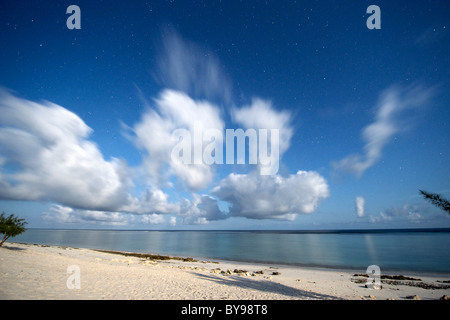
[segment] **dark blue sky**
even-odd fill
[[[420,188],[450,196],[449,109],[450,100],[449,3],[445,1],[85,1],[20,1],[3,1],[0,5],[0,75],[2,119],[0,123],[0,159],[1,209],[26,216],[32,227],[179,228],[261,228],[265,229],[415,227],[450,227],[448,217],[425,202],[417,193]],[[255,175],[253,166],[223,165],[187,170],[176,167],[167,158],[166,134],[197,119],[219,125],[221,129],[274,125],[285,133],[279,143],[287,148],[282,152],[278,174],[265,180]],[[81,8],[81,30],[68,30],[66,8],[73,3]],[[381,29],[368,30],[366,7],[378,4],[381,14]],[[57,105],[61,108],[52,110],[46,101]],[[212,108],[201,109],[201,100]]]

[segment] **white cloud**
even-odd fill
[[[131,182],[128,178],[126,164],[118,159],[105,160],[96,145],[87,138],[92,131],[77,115],[60,106],[48,102],[38,103],[17,97],[4,90],[0,90],[0,147],[1,153],[0,198],[20,200],[36,200],[53,201],[70,207],[97,210],[115,210],[127,200],[127,189],[131,186]]]
[[[192,135],[192,150],[194,150],[195,133],[211,129],[216,129],[223,133],[224,127],[219,108],[207,102],[195,101],[182,92],[170,90],[164,90],[155,102],[155,110],[149,108],[143,116],[141,121],[132,128],[134,135],[133,140],[136,145],[148,153],[143,162],[144,169],[152,179],[151,183],[160,184],[173,175],[180,179],[190,190],[200,190],[213,180],[213,167],[203,163],[202,159],[193,159],[194,164],[185,164],[174,161],[170,155],[177,142],[172,139],[172,133],[178,129],[185,129]],[[209,142],[200,137],[205,143]]]
[[[141,217],[141,222],[145,224],[148,224],[155,225],[164,223],[165,220],[163,215],[157,214],[146,214]]]
[[[252,104],[241,108],[233,108],[231,112],[234,121],[242,125],[246,129],[280,129],[279,148],[280,156],[286,152],[290,145],[290,141],[293,134],[293,129],[290,122],[291,117],[291,113],[285,110],[281,111],[274,109],[270,101],[259,99],[253,99]]]
[[[380,212],[379,216],[369,216],[369,222],[374,223],[382,222],[399,221],[407,221],[413,223],[423,222],[425,218],[422,214],[428,211],[427,207],[422,206],[417,204],[406,204],[401,207],[393,207],[385,209]]]
[[[128,202],[124,205],[120,207],[120,211],[139,214],[147,214],[152,213],[163,214],[174,213],[179,212],[179,204],[175,203],[170,203],[168,195],[161,190],[154,188],[146,189],[144,193],[140,197],[136,197],[129,194],[128,198]]]
[[[231,174],[220,182],[218,186],[213,189],[211,192],[223,201],[231,203],[230,216],[239,216],[254,219],[275,219],[294,220],[298,214],[312,213],[317,207],[320,201],[329,196],[329,191],[328,186],[324,178],[314,171],[299,171],[294,175],[290,175],[285,178],[278,175],[266,176],[253,172],[247,175],[243,174]]]
[[[419,212],[421,209],[419,205],[404,204],[401,208],[395,207],[390,208],[383,210],[385,211],[380,213],[384,215],[384,217],[389,217],[390,219],[398,217],[407,219],[408,221],[413,222],[417,222],[423,218],[421,214]]]
[[[392,219],[392,217],[388,216],[382,212],[381,211],[379,216],[375,216],[371,215],[369,217],[369,222],[371,223],[375,223],[391,221]]]
[[[355,200],[355,204],[357,216],[359,217],[363,217],[365,213],[365,200],[363,197],[357,196]]]
[[[123,226],[129,224],[129,219],[128,215],[118,212],[111,212],[91,210],[74,209],[70,207],[55,204],[51,206],[50,210],[43,213],[43,219],[51,222],[76,224],[80,223],[87,224],[103,225],[114,226]]]
[[[385,91],[382,95],[377,110],[375,121],[362,130],[362,139],[366,142],[363,155],[357,154],[351,155],[337,162],[331,163],[335,169],[342,172],[351,173],[359,177],[369,168],[378,162],[381,158],[383,149],[391,140],[394,136],[408,126],[408,123],[411,119],[409,114],[416,109],[426,106],[432,95],[432,90],[417,86],[404,89],[393,87]]]
[[[183,199],[176,203],[170,203],[166,188],[179,187],[179,181],[189,192],[197,192],[214,182],[215,167],[204,163],[194,151],[194,164],[189,165],[174,161],[171,156],[175,143],[172,134],[177,129],[186,129],[195,140],[195,133],[213,129],[225,133],[224,116],[218,106],[210,102],[218,98],[221,102],[230,105],[231,87],[216,58],[211,52],[184,40],[175,33],[170,33],[165,37],[163,51],[158,62],[160,76],[166,87],[152,103],[148,103],[140,121],[128,129],[128,136],[143,153],[142,164],[137,168],[129,168],[125,162],[115,158],[106,160],[97,146],[89,137],[93,130],[87,126],[81,118],[63,107],[50,103],[37,103],[16,97],[4,90],[0,92],[0,198],[5,199],[50,201],[56,204],[44,215],[46,219],[70,223],[80,222],[121,225],[135,221],[150,224],[164,223],[164,215],[171,215],[169,225],[176,225],[178,216],[186,224],[202,224],[235,216],[240,216],[252,219],[280,219],[293,220],[298,214],[314,212],[321,199],[328,197],[328,186],[324,178],[314,171],[299,171],[295,174],[284,177],[278,175],[260,176],[257,170],[247,175],[230,174],[213,189],[213,194],[221,200],[228,201],[232,206],[229,213],[222,212],[219,207],[219,200],[209,195],[192,194],[190,199]],[[289,149],[293,131],[290,121],[291,112],[275,110],[270,101],[254,99],[250,105],[231,109],[231,119],[246,129],[280,129],[280,134],[277,147],[281,156]],[[133,184],[139,182],[144,172],[144,186]],[[135,189],[143,191],[138,197],[131,191]],[[202,97],[209,101],[195,100],[191,97]],[[204,144],[212,142],[200,138]]]
[[[205,224],[210,221],[226,219],[228,216],[222,212],[219,208],[217,200],[209,195],[204,195],[192,194],[193,200],[184,199],[181,203],[180,210],[180,216],[182,217],[185,224]]]
[[[49,201],[56,204],[44,215],[47,220],[69,223],[91,223],[121,225],[134,221],[134,215],[141,215],[141,222],[153,224],[163,222],[163,214],[178,215],[186,224],[200,224],[236,216],[258,219],[274,218],[292,220],[300,213],[309,213],[315,210],[320,199],[328,197],[328,187],[325,180],[318,173],[301,171],[285,178],[278,175],[262,176],[255,171],[247,175],[232,174],[221,181],[213,191],[219,198],[232,204],[230,214],[221,211],[217,199],[209,195],[192,194],[191,200],[185,198],[176,203],[170,203],[168,195],[153,183],[139,196],[132,195],[132,170],[123,162],[117,159],[105,160],[95,143],[89,140],[89,135],[92,131],[77,115],[60,106],[50,103],[37,103],[16,97],[2,90],[0,101],[0,143],[1,147],[0,160],[0,196],[4,199]],[[214,128],[224,132],[224,125],[218,108],[206,102],[195,101],[179,91],[165,90],[155,103],[157,110],[147,110],[140,122],[134,128],[134,143],[149,153],[143,160],[143,168],[148,170],[149,175],[165,181],[171,176],[175,176],[186,184],[192,190],[206,186],[213,178],[213,167],[205,164],[179,167],[170,160],[172,129],[184,128],[194,134],[196,124],[205,129]],[[269,104],[255,103],[260,106],[234,113],[242,124],[255,127],[272,126],[262,120],[251,122],[241,118],[244,113],[264,109],[274,121],[275,126],[289,128],[286,117],[271,110]],[[172,216],[169,224],[174,225],[178,221]],[[163,172],[162,168],[167,168],[167,172]]]
[[[179,204],[171,204],[166,193],[156,188],[147,189],[139,198],[130,193],[132,186],[131,172],[125,162],[114,158],[110,161],[105,160],[95,143],[88,139],[92,131],[77,115],[60,106],[48,102],[38,103],[19,98],[3,90],[0,93],[0,158],[0,198],[18,200],[40,200],[53,202],[61,205],[52,213],[58,213],[68,221],[76,219],[100,221],[103,216],[106,220],[117,217],[108,211],[144,214],[179,213]],[[84,209],[68,211],[71,208]],[[100,215],[104,211],[105,216]]]

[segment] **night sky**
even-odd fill
[[[29,227],[61,228],[156,229],[329,229],[450,227],[449,215],[424,200],[417,190],[422,189],[450,198],[450,2],[444,1],[180,1],[43,1],[5,0],[0,6],[0,210],[26,218]],[[196,124],[225,133],[226,129],[279,129],[279,169],[274,175],[261,175],[259,164],[210,164],[187,165],[174,162],[170,155],[175,143],[171,138],[175,129],[184,129],[193,134]],[[369,29],[365,23],[373,14],[365,12],[371,4],[380,8],[381,29]],[[71,4],[80,7],[80,29],[69,29],[66,22],[72,15],[65,12]]]

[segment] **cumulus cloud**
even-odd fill
[[[101,220],[100,212],[105,212],[104,219],[117,217],[107,211],[146,214],[179,212],[179,205],[170,203],[167,194],[155,187],[145,190],[140,197],[133,196],[130,189],[134,186],[129,169],[124,161],[114,158],[109,161],[105,160],[96,144],[88,139],[92,131],[77,115],[62,107],[49,102],[38,103],[17,97],[2,89],[0,95],[0,158],[0,199],[49,201],[62,205],[51,212],[57,212],[68,221],[78,218],[84,220],[95,216]],[[67,210],[71,208],[84,210]]]
[[[353,154],[337,162],[332,163],[333,167],[338,171],[347,173],[351,173],[359,177],[369,168],[378,162],[382,155],[382,151],[395,135],[407,127],[410,120],[410,113],[419,108],[426,106],[433,93],[433,89],[425,89],[419,86],[403,88],[391,87],[382,94],[376,113],[375,121],[363,129],[362,133],[362,137],[365,142],[364,150],[364,154]]]
[[[314,171],[298,171],[297,174],[290,175],[286,178],[279,175],[266,176],[253,172],[249,174],[231,174],[220,182],[211,192],[221,200],[231,203],[230,212],[230,216],[238,216],[253,219],[273,219],[294,220],[298,214],[303,214],[312,213],[317,207],[320,201],[329,196],[329,191],[328,186],[324,178]]]
[[[20,200],[51,200],[70,207],[98,210],[115,210],[128,199],[126,190],[131,186],[124,161],[114,158],[109,161],[104,159],[96,144],[87,139],[92,131],[77,115],[58,105],[48,102],[38,103],[17,97],[4,90],[0,90],[0,148],[1,152],[0,173],[0,198]]]
[[[127,203],[120,207],[120,211],[139,214],[147,214],[151,213],[156,214],[165,214],[179,212],[179,203],[171,203],[167,194],[162,191],[162,190],[154,188],[146,189],[140,197],[136,197],[129,194]]]
[[[291,112],[284,110],[279,111],[275,109],[270,101],[257,98],[254,98],[251,105],[240,108],[233,108],[231,112],[233,120],[237,123],[242,125],[246,129],[280,129],[279,144],[279,149],[280,155],[284,154],[288,149],[290,145],[290,141],[293,134],[293,129],[291,125]]]
[[[134,135],[132,139],[139,148],[148,152],[143,161],[143,167],[152,179],[152,182],[159,185],[163,181],[167,181],[169,176],[174,175],[182,181],[190,190],[200,190],[213,180],[213,167],[204,163],[202,158],[203,148],[199,154],[194,152],[197,133],[200,132],[200,143],[206,145],[211,141],[201,136],[202,132],[211,129],[216,129],[223,133],[224,123],[221,117],[219,108],[208,102],[194,100],[184,93],[171,90],[164,90],[154,104],[154,109],[148,108],[141,121],[132,128]],[[171,155],[174,147],[178,142],[173,136],[173,132],[180,129],[187,130],[192,138],[190,143],[193,154],[192,164],[185,164],[174,160]]]
[[[357,196],[355,200],[355,204],[357,216],[359,217],[363,217],[365,213],[365,200],[363,197]]]
[[[236,216],[252,219],[277,219],[294,220],[298,214],[311,213],[316,209],[320,201],[328,196],[328,186],[324,178],[314,171],[300,171],[285,178],[279,175],[263,176],[256,170],[248,174],[230,174],[213,188],[212,195],[195,193],[212,185],[214,181],[215,167],[204,162],[203,153],[205,147],[221,143],[201,134],[207,131],[225,133],[225,115],[213,100],[217,99],[226,104],[231,105],[231,87],[217,60],[212,53],[185,40],[170,31],[164,39],[164,45],[158,64],[159,77],[167,88],[146,106],[141,118],[137,123],[126,128],[126,135],[142,153],[142,164],[136,168],[129,168],[125,161],[117,158],[105,159],[99,148],[90,138],[93,130],[76,114],[58,105],[48,102],[39,103],[20,98],[4,90],[0,90],[0,199],[51,201],[54,205],[44,215],[44,219],[68,223],[90,223],[122,225],[135,221],[146,224],[165,224],[164,215],[170,215],[169,224],[173,226],[181,221],[187,224],[201,224]],[[231,120],[245,129],[279,129],[279,138],[275,141],[269,133],[269,146],[278,150],[280,158],[289,148],[293,132],[290,112],[276,110],[268,100],[254,99],[250,105],[231,109]],[[173,133],[183,129],[193,139],[187,142],[191,147],[192,164],[182,163],[173,159],[174,147],[182,141]],[[175,186],[192,193],[190,199],[182,199],[175,203],[170,203],[167,189]],[[219,201],[227,201],[231,206],[229,212],[220,211]],[[198,154],[197,144],[199,140],[202,145]]]
[[[38,103],[17,97],[3,90],[0,97],[0,148],[0,197],[4,199],[25,200],[43,200],[55,203],[49,211],[44,214],[44,219],[67,223],[96,223],[104,225],[122,225],[134,221],[134,215],[140,215],[142,223],[155,224],[164,223],[163,214],[178,215],[185,224],[202,224],[235,216],[241,216],[253,219],[267,219],[271,218],[293,220],[300,213],[309,213],[315,210],[320,199],[328,197],[328,187],[325,180],[315,172],[299,172],[286,178],[277,175],[261,177],[256,170],[248,175],[228,175],[212,192],[221,200],[227,201],[232,205],[230,213],[220,211],[217,199],[209,195],[192,194],[191,199],[184,199],[172,204],[168,196],[157,184],[150,182],[139,197],[130,192],[135,187],[132,172],[125,162],[117,159],[106,160],[95,143],[88,138],[92,131],[77,115],[62,107],[48,102]],[[175,176],[182,181],[192,190],[204,187],[213,180],[214,167],[204,164],[182,165],[173,162],[170,156],[173,147],[172,132],[176,129],[183,128],[194,135],[196,129],[205,130],[211,128],[224,132],[224,124],[218,108],[207,102],[195,101],[183,93],[166,89],[155,102],[155,109],[148,109],[144,114],[141,121],[132,128],[134,144],[147,152],[143,159],[143,168],[156,180]],[[251,106],[235,111],[234,117],[246,127],[288,128],[284,143],[289,141],[291,135],[287,114],[274,112],[269,102],[258,101]],[[261,119],[244,119],[257,110],[262,111],[272,119],[272,124]],[[172,226],[178,222],[173,215],[169,221]]]
[[[203,195],[193,194],[193,200],[184,199],[181,203],[180,208],[180,215],[183,219],[183,222],[187,224],[205,224],[210,221],[226,219],[227,215],[220,210],[218,205],[218,201],[210,195]]]

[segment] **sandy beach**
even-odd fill
[[[79,299],[98,300],[102,299],[199,300],[334,300],[338,299],[353,300],[420,300],[437,300],[444,296],[450,296],[450,275],[434,275],[409,274],[407,279],[393,278],[381,278],[382,289],[370,289],[365,286],[366,278],[358,274],[366,270],[332,270],[328,269],[227,262],[180,259],[160,260],[142,256],[128,256],[118,253],[103,252],[87,249],[12,243],[6,243],[0,249],[0,299],[29,300],[42,300]]]

